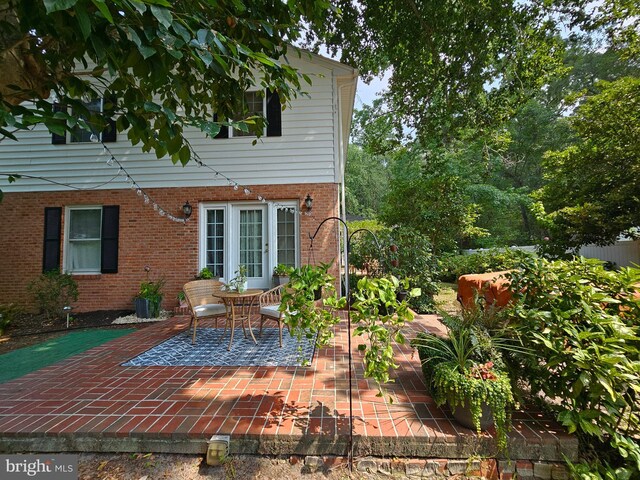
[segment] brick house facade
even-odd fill
[[[324,224],[310,251],[310,237],[325,217],[344,215],[341,206],[344,167],[357,72],[336,62],[314,56],[309,60],[298,60],[296,67],[320,75],[308,97],[296,99],[282,113],[280,136],[262,139],[253,147],[251,138],[209,139],[196,132],[190,132],[192,144],[204,162],[238,182],[243,188],[235,189],[209,172],[192,165],[185,167],[175,166],[167,159],[158,160],[130,145],[122,132],[109,147],[117,159],[126,164],[132,178],[169,214],[181,218],[183,205],[187,200],[194,209],[187,223],[172,222],[142,200],[138,192],[122,182],[107,181],[114,175],[113,166],[106,166],[101,145],[93,143],[56,144],[44,127],[21,133],[18,142],[0,144],[0,164],[5,172],[31,175],[10,184],[1,179],[0,189],[5,193],[0,206],[0,303],[16,303],[30,308],[34,305],[26,287],[41,274],[45,265],[56,266],[72,274],[79,285],[79,299],[74,308],[76,312],[115,309],[130,309],[141,281],[147,280],[146,266],[150,267],[149,279],[165,279],[163,308],[170,309],[177,305],[177,294],[213,257],[209,247],[219,241],[220,271],[230,278],[238,263],[238,223],[246,230],[256,213],[264,254],[259,266],[262,277],[253,279],[256,288],[268,288],[272,269],[280,257],[281,232],[286,226],[286,219],[281,222],[279,205],[290,207],[289,224],[295,226],[295,232],[287,231],[291,242],[295,237],[295,265],[335,261],[332,274],[338,275],[340,226],[336,222]],[[79,244],[83,237],[68,232],[83,221],[71,219],[71,212],[79,219],[84,208],[102,214],[102,237],[93,240],[105,266],[105,244],[110,248],[109,268],[100,268],[99,259],[95,271],[74,269],[70,251],[80,251]],[[215,210],[224,218],[224,236],[214,232]],[[105,218],[111,218],[116,235],[105,241]],[[303,201],[309,193],[313,199],[312,211],[307,212]],[[68,188],[45,181],[52,178],[79,189]],[[242,190],[246,187],[254,192],[250,197]],[[257,193],[269,201],[258,202]]]

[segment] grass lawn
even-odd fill
[[[73,332],[54,338],[43,343],[19,349],[0,355],[0,383],[3,383],[57,362],[124,335],[134,332],[136,329],[93,329]]]
[[[453,283],[439,282],[439,293],[434,297],[437,310],[442,310],[450,314],[455,314],[460,312],[460,303],[456,300],[457,292],[457,284]]]

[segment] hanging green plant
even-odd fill
[[[282,296],[280,311],[284,313],[283,321],[288,327],[292,335],[297,337],[299,341],[304,338],[311,342],[315,342],[317,348],[321,348],[329,344],[334,335],[333,328],[341,320],[334,312],[345,305],[345,299],[337,299],[335,288],[335,278],[328,273],[332,263],[323,263],[317,266],[307,265],[289,271],[289,283]],[[323,298],[318,298],[321,291]]]
[[[353,299],[351,319],[356,326],[353,335],[365,337],[366,343],[359,344],[358,349],[364,353],[365,377],[372,378],[380,385],[393,381],[389,375],[390,370],[397,367],[394,361],[393,341],[403,345],[406,341],[401,329],[414,318],[414,314],[409,308],[406,300],[398,301],[397,291],[402,282],[392,276],[388,278],[371,278],[365,277],[359,280],[356,289],[353,293]],[[408,292],[408,297],[415,297],[420,295],[420,289],[415,288]],[[381,386],[378,396],[383,396],[384,392]]]

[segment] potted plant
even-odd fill
[[[291,270],[293,268],[283,264],[278,264],[274,269],[273,274],[274,284],[275,286],[282,285],[289,283],[289,273]]]
[[[454,417],[460,424],[469,428],[474,428],[479,432],[492,424],[496,427],[498,449],[506,448],[506,436],[509,426],[509,409],[516,405],[511,386],[509,376],[505,370],[501,351],[528,353],[508,338],[493,338],[482,328],[456,317],[445,317],[448,333],[445,339],[430,333],[421,333],[412,341],[412,345],[418,349],[422,363],[426,381],[438,406],[447,403],[452,410]]]
[[[156,318],[159,316],[160,306],[163,296],[161,290],[165,283],[164,279],[160,279],[154,282],[149,279],[150,266],[145,266],[145,270],[148,280],[141,282],[139,291],[134,298],[136,313],[137,318]]]
[[[177,294],[177,298],[180,307],[186,307],[187,305],[186,296],[184,292],[185,291],[181,291]]]
[[[226,285],[225,283],[226,288],[231,291],[237,291],[238,293],[242,293],[247,290],[248,286],[247,275],[247,267],[241,264],[235,272],[236,276],[230,280]]]
[[[203,267],[200,271],[195,277],[197,280],[208,279],[212,279],[214,276],[212,271],[207,267]]]
[[[161,290],[164,285],[164,280],[154,281],[145,281],[140,284],[140,288],[138,293],[135,297],[135,304],[136,314],[138,318],[156,318],[159,316],[160,306],[163,296]]]

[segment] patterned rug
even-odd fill
[[[233,343],[230,351],[227,350],[229,341],[229,331],[223,336],[224,328],[198,328],[196,344],[192,345],[190,332],[186,330],[126,362],[121,366],[302,366],[309,365],[313,359],[315,344],[303,338],[301,344],[284,329],[283,334],[283,347],[279,347],[278,328],[264,328],[262,337],[258,337],[258,331],[254,328],[254,334],[258,343],[254,344],[251,338],[245,339],[241,328],[236,328]]]

